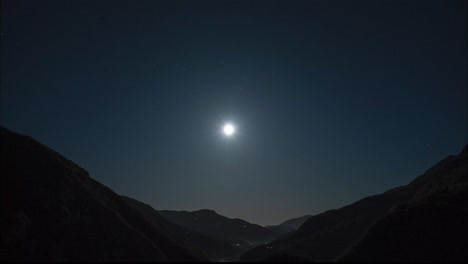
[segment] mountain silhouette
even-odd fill
[[[468,209],[468,173],[467,169],[468,157],[468,147],[465,148],[460,155],[449,157],[410,184],[415,190],[419,190],[412,201],[400,204],[374,225],[348,254],[339,260],[343,261],[403,261],[408,262],[415,261],[468,261],[468,255]]]
[[[154,209],[149,205],[145,204],[130,197],[122,196],[124,201],[133,208],[140,212],[143,217],[157,229],[174,239],[181,245],[188,249],[194,255],[201,253],[203,257],[207,256],[212,261],[232,261],[237,260],[244,251],[238,247],[220,239],[213,238],[198,232],[188,229],[169,221],[163,217]]]
[[[298,229],[305,221],[311,217],[310,215],[305,215],[305,216],[289,219],[278,225],[265,226],[267,228],[274,231],[278,233],[285,234],[289,233]]]
[[[173,241],[110,189],[89,177],[86,171],[71,161],[33,139],[10,131],[0,126],[1,147],[0,152],[1,198],[0,253],[2,261],[195,261],[199,260]]]
[[[229,261],[240,259],[246,261],[292,262],[319,261],[468,261],[468,225],[468,145],[457,155],[447,157],[405,186],[398,187],[378,195],[367,197],[350,205],[313,216],[305,216],[288,220],[277,226],[262,227],[239,219],[231,219],[206,209],[192,212],[183,211],[155,210],[150,206],[129,197],[119,195],[100,183],[92,179],[85,170],[56,152],[31,138],[0,127],[0,177],[1,181],[0,260],[5,261]]]
[[[231,219],[218,214],[212,210],[203,209],[201,210],[191,212],[185,211],[174,211],[166,210],[158,211],[161,215],[170,221],[187,228],[209,236],[224,240],[244,250],[260,244],[263,244],[271,241],[279,236],[280,234],[267,228],[239,219]]]
[[[315,261],[331,261],[335,260],[356,261],[374,260],[383,261],[467,260],[466,242],[468,199],[467,193],[468,187],[468,176],[467,172],[468,156],[468,146],[459,155],[447,157],[405,186],[399,187],[378,195],[367,197],[352,204],[336,210],[331,210],[311,217],[294,233],[265,245],[259,246],[241,256],[242,261],[254,261],[271,260],[276,256],[292,259],[307,259]]]

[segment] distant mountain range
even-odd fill
[[[151,206],[138,201],[130,197],[122,196],[123,200],[130,206],[135,209],[151,224],[166,235],[177,241],[180,245],[189,250],[192,254],[196,255],[202,253],[201,257],[207,256],[211,261],[231,261],[238,260],[239,256],[247,250],[220,239],[217,239],[208,235],[186,228],[167,220],[163,217],[155,210]]]
[[[241,259],[245,261],[257,261],[281,259],[285,260],[342,261],[467,261],[468,257],[468,211],[468,145],[459,155],[446,158],[407,185],[390,190],[382,194],[368,197],[340,209],[327,211],[321,214],[310,217],[297,231],[288,236],[258,247],[244,254]]]
[[[250,247],[269,242],[278,237],[280,234],[270,229],[239,219],[231,219],[218,214],[215,211],[206,209],[192,212],[182,211],[172,211],[168,210],[158,211],[161,215],[170,221],[187,228],[207,235],[230,242],[232,244],[242,248],[250,248]]]

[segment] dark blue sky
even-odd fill
[[[468,100],[467,85],[467,1],[107,1],[16,1],[2,1],[1,48],[1,124],[15,131],[30,135],[87,169],[93,177],[121,194],[129,195],[160,209],[192,210],[209,208],[229,217],[236,217],[260,224],[275,224],[292,217],[320,212],[345,205],[363,197],[405,184],[447,155],[458,153],[467,142]],[[227,120],[235,122],[239,133],[228,140],[220,135],[219,126]]]

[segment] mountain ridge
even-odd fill
[[[404,203],[412,203],[425,198],[442,190],[446,190],[450,193],[466,190],[468,185],[468,178],[466,174],[468,155],[468,148],[466,145],[458,155],[450,155],[438,162],[406,185],[393,188],[380,194],[366,197],[341,208],[329,210],[311,217],[296,231],[286,237],[281,238],[266,245],[256,247],[241,256],[242,261],[259,261],[263,259],[270,259],[274,256],[290,256],[317,261],[333,261],[343,257],[357,244],[378,221],[394,210],[395,206]]]
[[[194,261],[199,260],[146,222],[140,214],[125,204],[115,192],[90,177],[88,172],[60,154],[30,137],[19,134],[0,126],[0,148],[1,195],[2,199],[0,207],[3,216],[0,220],[0,256],[1,260],[18,261]]]
[[[195,255],[201,255],[201,257],[207,257],[212,261],[232,261],[237,260],[241,253],[244,253],[238,248],[225,241],[214,238],[178,225],[168,220],[159,214],[159,212],[149,205],[127,196],[122,195],[122,197],[127,204],[139,211],[148,221],[162,229],[165,234],[173,238]]]
[[[91,178],[87,171],[62,155],[30,137],[19,134],[0,126],[0,161],[1,197],[0,210],[4,216],[0,219],[0,259],[12,261],[203,261],[210,259],[216,261],[235,261],[243,251],[250,250],[241,256],[241,261],[305,261],[309,260],[328,261],[421,261],[438,260],[467,261],[468,249],[461,246],[467,244],[468,223],[468,145],[457,155],[450,155],[438,162],[406,185],[390,189],[380,194],[369,196],[343,207],[326,211],[317,215],[289,219],[277,226],[290,225],[296,231],[284,233],[236,218],[225,217],[210,209],[203,209],[191,212],[187,211],[156,210],[149,205],[129,197],[119,195],[106,186]]]
[[[214,210],[204,209],[190,212],[188,211],[182,211],[162,210],[158,211],[161,215],[170,221],[182,226],[201,233],[225,240],[239,246],[248,246],[261,244],[276,238],[279,234],[273,231],[259,225],[250,223],[247,221],[237,218],[229,218],[219,214],[214,211]]]

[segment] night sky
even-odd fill
[[[240,218],[259,224],[276,224],[287,219],[343,206],[363,197],[405,184],[448,155],[458,153],[467,142],[468,103],[467,84],[467,1],[129,1],[30,1],[2,0],[1,49],[1,124],[14,131],[29,135],[74,161],[90,172],[91,176],[116,191],[150,204],[157,209],[185,210],[212,209],[225,216]],[[220,126],[229,121],[236,125],[237,133],[229,138],[222,135]]]

